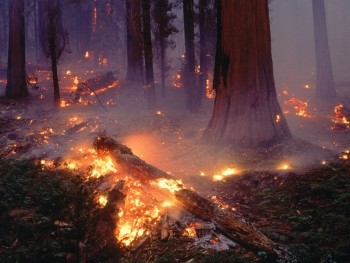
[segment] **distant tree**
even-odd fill
[[[61,5],[60,0],[41,0],[40,2],[42,13],[40,24],[40,30],[41,28],[40,37],[40,41],[44,52],[46,56],[51,58],[52,75],[53,79],[54,91],[54,105],[59,108],[60,102],[60,95],[58,73],[57,68],[58,62],[65,48],[67,40],[67,32],[63,29],[61,13]]]
[[[174,26],[173,21],[177,16],[172,12],[172,4],[170,4],[168,0],[155,0],[153,6],[153,24],[154,46],[157,57],[159,61],[161,74],[161,93],[162,97],[166,97],[166,90],[165,86],[166,74],[168,70],[166,54],[166,48],[175,48],[175,42],[170,40],[169,37],[173,34],[178,32],[178,29]]]
[[[332,99],[336,97],[336,92],[333,74],[328,41],[327,27],[326,20],[325,7],[324,0],[312,0],[313,13],[314,29],[315,48],[316,62],[316,97],[320,99]]]
[[[0,0],[0,17],[1,15],[0,24],[0,66],[2,66],[2,63],[6,54],[8,51],[7,45],[8,43],[8,11],[8,0]]]
[[[268,4],[268,0],[219,0],[218,5],[218,34],[213,85],[216,91],[216,95],[212,117],[203,135],[204,140],[211,143],[236,145],[250,148],[266,146],[290,137],[291,133],[278,103],[274,80],[273,72]]]
[[[9,36],[8,55],[7,78],[7,83],[5,93],[5,97],[19,100],[27,98],[29,94],[26,82],[26,74],[25,61],[26,57],[25,52],[25,26],[24,9],[25,5],[23,0],[9,0]]]
[[[147,103],[149,108],[152,109],[156,108],[156,100],[154,80],[153,59],[152,44],[151,31],[151,27],[150,4],[149,0],[142,0],[142,6],[143,36],[144,49],[145,71],[145,82],[144,89]]]
[[[127,32],[127,67],[126,80],[133,81],[142,81],[143,77],[142,49],[142,44],[141,21],[141,0],[126,0]]]
[[[195,55],[194,32],[194,7],[193,0],[183,0],[183,9],[184,25],[185,47],[185,71],[183,72],[184,82],[184,86],[187,95],[186,100],[186,104],[187,108],[190,112],[194,112],[198,110],[200,106],[198,102],[199,101],[198,97],[201,96],[201,93],[196,82],[195,69],[196,65],[195,64]]]
[[[216,8],[215,0],[200,0],[199,3],[199,32],[200,36],[199,43],[199,59],[200,65],[199,84],[198,82],[200,92],[201,94],[198,98],[198,103],[201,104],[202,98],[205,93],[207,78],[208,80],[208,70],[210,70],[211,64],[211,55],[215,49],[216,37],[216,27],[215,29],[216,21]]]

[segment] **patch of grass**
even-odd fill
[[[79,258],[79,242],[83,242],[91,226],[91,216],[96,207],[94,199],[97,181],[86,181],[84,174],[63,169],[44,167],[35,160],[16,160],[0,159],[0,166],[0,208],[0,224],[7,227],[0,227],[0,262],[33,262],[34,258],[36,262],[66,262],[67,255],[71,254],[75,258]],[[65,222],[61,226],[56,222]]]

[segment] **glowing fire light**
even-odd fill
[[[220,174],[216,174],[212,176],[213,181],[221,181],[225,179],[227,177],[232,175],[237,174],[237,170],[233,168],[229,168],[231,167],[224,169]]]
[[[304,117],[313,117],[305,112],[308,105],[308,103],[300,100],[294,97],[287,100],[285,100],[284,103],[284,112],[285,114],[289,113],[293,110],[294,111],[296,115]]]
[[[71,75],[71,71],[69,70],[67,70],[66,73],[66,75]]]
[[[333,123],[332,130],[339,130],[346,129],[350,128],[350,121],[344,113],[344,107],[342,104],[338,104],[340,105],[335,106],[334,111],[335,117],[331,120],[333,120]]]
[[[103,175],[105,175],[111,172],[117,172],[117,169],[116,169],[113,161],[110,156],[106,156],[98,159],[95,159],[93,164],[93,168],[91,172],[91,176],[94,177],[98,178]]]
[[[176,74],[173,78],[173,82],[172,80],[173,87],[178,89],[183,87],[182,81],[181,70],[178,70]]]
[[[215,98],[216,94],[216,93],[211,84],[211,82],[208,78],[206,81],[206,97],[210,99]]]
[[[161,178],[157,180],[156,183],[160,188],[169,190],[171,193],[175,193],[173,192],[178,191],[184,188],[181,180],[174,180],[162,178]]]
[[[280,164],[277,168],[277,170],[288,170],[292,168],[291,164],[289,163],[284,163]]]
[[[108,202],[108,198],[106,196],[102,195],[98,196],[98,202],[102,207],[106,206],[107,202]]]
[[[88,59],[90,58],[90,54],[89,51],[86,51],[85,54],[85,58]]]

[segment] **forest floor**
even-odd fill
[[[203,144],[201,136],[211,116],[213,100],[205,99],[201,109],[195,113],[186,112],[184,91],[180,89],[170,89],[166,99],[159,99],[157,111],[150,111],[145,106],[142,89],[133,84],[123,83],[98,95],[104,106],[100,105],[94,96],[83,97],[85,104],[75,103],[54,111],[52,93],[46,79],[47,71],[39,71],[39,89],[31,89],[31,98],[27,104],[0,99],[0,155],[2,159],[0,169],[1,214],[1,225],[8,225],[0,231],[0,262],[76,262],[79,248],[71,242],[83,237],[75,232],[76,223],[83,224],[67,209],[76,199],[75,189],[82,185],[88,189],[94,185],[84,185],[85,181],[79,175],[71,182],[70,172],[44,169],[45,173],[38,172],[37,161],[26,160],[47,160],[63,161],[69,158],[83,159],[84,155],[78,149],[91,146],[94,139],[103,133],[123,143],[132,149],[133,153],[153,165],[181,179],[186,186],[194,188],[201,195],[210,198],[215,196],[222,202],[236,209],[237,213],[274,241],[285,245],[291,253],[290,262],[350,262],[350,216],[350,166],[349,162],[350,138],[350,128],[332,130],[335,104],[350,105],[350,92],[342,90],[338,100],[332,103],[316,102],[309,99],[308,112],[311,117],[303,117],[290,113],[286,117],[294,137],[291,141],[265,149],[246,150],[224,146],[219,148]],[[239,245],[233,246],[223,252],[194,245],[196,240],[187,238],[175,238],[165,241],[153,240],[134,250],[120,250],[121,262],[269,262],[263,252],[255,253]],[[68,102],[72,97],[73,76],[69,75],[63,77],[61,82],[62,98]],[[222,176],[220,172],[231,167],[231,177]],[[87,73],[81,80],[93,77]],[[59,225],[61,221],[68,222],[68,226]],[[37,184],[38,190],[28,186]],[[91,198],[88,193],[81,198]],[[51,182],[51,174],[57,179]],[[87,211],[95,209],[87,205]],[[5,90],[1,86],[0,93]]]

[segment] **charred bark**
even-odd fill
[[[226,209],[222,209],[211,201],[200,196],[193,191],[187,189],[183,189],[176,192],[175,193],[176,198],[188,211],[204,220],[214,222],[223,233],[239,243],[255,251],[263,250],[273,257],[277,256],[279,258],[286,258],[287,256],[286,250],[270,239],[258,230],[238,216]]]
[[[100,246],[95,246],[91,247],[88,243],[89,250],[85,253],[89,259],[89,262],[117,262],[121,256],[121,252],[118,246],[118,240],[116,239],[115,232],[117,226],[118,220],[118,213],[121,207],[123,206],[126,194],[126,190],[125,188],[124,181],[119,181],[112,190],[108,193],[108,201],[105,207],[98,210],[94,216],[94,224],[96,227],[89,241],[93,244],[100,244]]]
[[[213,85],[216,91],[213,114],[203,136],[205,142],[220,144],[229,144],[251,148],[264,147],[291,137],[290,131],[277,99],[273,73],[268,5],[267,0],[255,1],[234,0],[236,1],[221,0],[218,9],[218,36]]]
[[[179,201],[182,207],[202,219],[208,221],[214,222],[226,235],[245,246],[250,248],[255,251],[264,251],[273,257],[286,258],[287,254],[286,250],[281,246],[271,240],[251,225],[228,210],[222,210],[213,202],[200,196],[196,192],[186,189],[182,189],[176,192],[174,196],[169,193],[170,197]],[[95,140],[94,145],[99,152],[104,154],[108,152],[116,162],[121,172],[125,172],[135,177],[140,180],[145,182],[162,178],[169,179],[176,179],[173,176],[147,163],[132,153],[131,149],[124,145],[108,137],[100,137]]]

